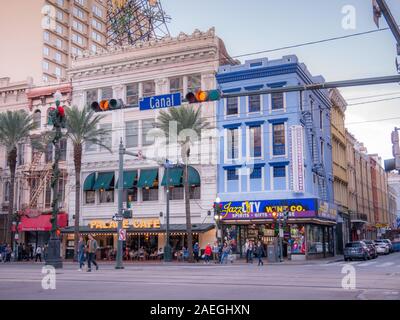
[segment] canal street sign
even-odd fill
[[[142,98],[139,102],[140,111],[159,109],[174,107],[179,106],[181,105],[182,101],[181,93],[173,93],[175,94],[170,94],[148,97]]]

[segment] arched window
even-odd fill
[[[4,190],[4,202],[8,202],[10,198],[10,183],[8,180],[6,183],[5,181]]]
[[[33,115],[33,121],[37,129],[39,129],[41,126],[41,112],[40,110],[36,110]]]

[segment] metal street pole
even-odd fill
[[[376,0],[376,4],[377,3],[382,14],[384,15],[385,19],[391,30],[391,31],[395,38],[397,43],[397,48],[400,48],[400,30],[385,0]]]
[[[125,150],[123,144],[121,137],[119,148],[119,172],[118,177],[119,175],[118,184],[118,211],[116,215],[118,222],[117,235],[118,239],[117,246],[117,251],[116,264],[115,269],[124,269],[123,264],[122,257],[123,255],[122,250],[123,244],[123,240],[120,240],[119,234],[123,227],[123,219],[122,221],[123,216],[122,212],[123,208],[123,169],[124,171],[123,159]]]
[[[283,252],[283,246],[281,233],[282,227],[282,218],[280,215],[279,220],[279,242],[280,258],[280,262],[283,262],[283,256],[282,258]]]
[[[166,171],[166,180],[167,178],[166,186],[167,187],[166,194],[166,238],[164,250],[164,260],[165,262],[169,262],[172,260],[172,256],[170,244],[169,220],[170,216],[170,196],[169,183],[170,165],[168,160],[166,160],[165,165],[164,164]]]

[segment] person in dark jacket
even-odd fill
[[[82,267],[84,266],[85,256],[85,249],[86,247],[85,242],[82,235],[80,235],[78,245],[78,250],[77,254],[78,259],[79,267],[78,271],[82,271]]]
[[[199,261],[199,250],[200,250],[198,242],[196,242],[193,247],[194,260],[195,259],[198,263]]]
[[[263,261],[262,259],[265,253],[264,250],[264,248],[261,242],[259,241],[258,240],[258,244],[256,248],[256,252],[258,259],[258,266],[263,265]]]

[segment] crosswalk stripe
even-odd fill
[[[379,265],[376,266],[378,267],[388,267],[393,265],[395,263],[393,262],[385,262],[387,263],[383,263]]]
[[[373,262],[369,262],[358,264],[357,266],[361,267],[368,266],[378,263],[374,261]]]

